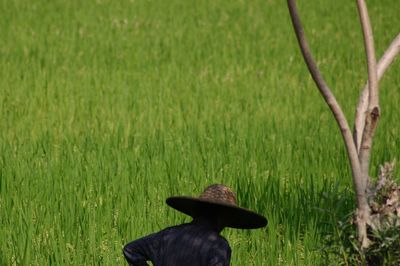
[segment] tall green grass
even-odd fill
[[[208,183],[225,183],[236,191],[240,204],[264,214],[269,218],[268,228],[252,231],[226,229],[224,233],[233,249],[232,265],[324,265],[319,249],[325,235],[333,230],[332,221],[321,209],[329,210],[340,218],[355,208],[349,168],[339,131],[308,75],[299,53],[284,1],[161,0],[31,1],[0,1],[0,197],[0,265],[124,265],[121,247],[130,240],[189,219],[166,206],[165,198],[172,195],[198,195]],[[359,92],[366,78],[363,47],[355,4],[344,1],[298,1],[310,43],[325,77],[349,116],[353,115]],[[400,66],[397,62],[386,75],[381,84],[382,116],[374,142],[371,175],[380,163],[398,157],[400,149],[399,133]],[[368,1],[379,56],[398,31],[397,0]]]

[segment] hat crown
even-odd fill
[[[228,187],[224,185],[220,184],[214,184],[207,187],[200,196],[199,198],[214,202],[218,202],[227,204],[236,205],[237,205],[236,200],[236,196],[234,192]]]

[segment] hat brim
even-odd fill
[[[267,219],[263,216],[250,210],[230,204],[211,201],[206,199],[184,196],[175,196],[167,199],[166,202],[169,206],[177,210],[194,218],[197,217],[206,215],[217,215],[223,218],[224,222],[227,227],[242,229],[253,229],[266,226],[268,223]]]

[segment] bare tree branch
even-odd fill
[[[365,120],[365,125],[360,146],[359,159],[363,176],[363,186],[365,190],[369,180],[369,176],[368,172],[373,136],[380,116],[379,99],[378,83],[376,62],[374,44],[372,29],[366,5],[364,0],[357,0],[357,4],[363,33],[367,60],[368,72],[369,95],[368,100],[368,108]]]
[[[344,114],[335,98],[323,78],[313,58],[308,44],[305,38],[304,31],[301,24],[296,5],[295,0],[288,0],[288,6],[294,29],[305,61],[314,81],[323,97],[330,108],[339,127],[345,144],[352,171],[354,187],[357,195],[357,221],[358,235],[361,243],[368,244],[368,241],[366,227],[369,216],[370,210],[366,197],[366,192],[363,183],[363,178],[360,164],[356,147],[353,140],[352,134]],[[373,79],[371,83],[375,83]]]
[[[358,152],[359,152],[363,133],[365,124],[365,115],[368,108],[369,89],[369,85],[367,81],[364,87],[360,96],[358,105],[356,111],[353,136],[356,147]],[[400,33],[399,33],[387,49],[384,54],[379,61],[377,67],[378,82],[382,77],[385,72],[392,63],[396,57],[400,52]]]
[[[377,72],[375,52],[373,36],[372,29],[368,12],[367,7],[364,0],[357,0],[357,5],[359,13],[364,39],[364,43],[366,52],[368,71],[369,95],[369,108],[379,106],[379,98]]]

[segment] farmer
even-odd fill
[[[177,196],[171,197],[166,200],[166,203],[173,208],[192,217],[193,221],[191,223],[183,224],[167,228],[159,232],[144,237],[134,241],[126,245],[123,250],[124,255],[129,264],[135,266],[148,265],[146,261],[151,261],[154,266],[225,266],[230,264],[231,250],[227,240],[219,234],[226,227],[246,229],[250,229],[263,227],[267,225],[267,219],[264,217],[250,210],[237,206],[236,201],[236,197],[230,188],[220,184],[215,184],[207,187],[199,197]]]

